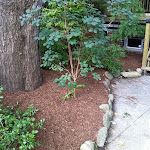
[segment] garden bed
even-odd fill
[[[61,75],[53,71],[43,70],[44,83],[41,87],[32,92],[28,92],[4,93],[4,106],[17,103],[17,101],[22,103],[22,108],[26,109],[30,104],[34,104],[35,107],[38,107],[39,111],[36,116],[36,118],[39,122],[39,120],[45,118],[45,122],[43,126],[46,130],[40,130],[40,132],[37,136],[37,138],[41,143],[40,147],[35,148],[41,150],[75,150],[79,149],[80,145],[84,143],[85,141],[89,140],[96,141],[96,138],[98,131],[102,126],[102,120],[104,113],[103,111],[99,109],[99,106],[108,102],[108,94],[106,89],[103,83],[105,69],[99,69],[95,71],[101,75],[102,80],[98,81],[94,80],[90,73],[86,78],[79,78],[79,84],[84,84],[87,86],[84,88],[80,88],[76,94],[76,98],[72,98],[65,101],[60,97],[64,96],[67,92],[67,88],[58,88],[53,80]],[[128,52],[126,57],[121,60],[125,63],[124,70],[130,69],[134,70],[139,67],[141,67],[142,54]]]

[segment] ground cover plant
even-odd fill
[[[39,35],[36,39],[40,40],[46,48],[47,50],[42,58],[42,62],[41,67],[45,67],[56,71],[63,72],[63,74],[60,78],[56,78],[54,81],[57,83],[58,87],[64,87],[66,86],[72,90],[65,96],[65,98],[71,95],[75,96],[75,92],[77,87],[84,87],[84,85],[78,85],[77,82],[80,77],[86,77],[88,72],[91,71],[94,79],[99,80],[101,79],[100,75],[93,71],[96,69],[104,67],[110,70],[114,74],[118,73],[118,72],[123,66],[119,59],[124,56],[124,49],[119,46],[115,44],[118,40],[127,38],[128,36],[137,35],[140,28],[142,27],[138,25],[139,21],[139,15],[137,18],[137,12],[143,12],[139,5],[136,9],[137,4],[139,4],[139,1],[131,0],[121,0],[103,1],[103,3],[106,3],[107,9],[110,13],[112,17],[110,22],[108,26],[105,25],[104,17],[108,17],[97,8],[95,8],[91,1],[70,0],[66,1],[60,0],[43,0],[43,2],[47,3],[46,7],[43,9],[38,6],[34,6],[30,9],[26,10],[26,14],[21,17],[21,24],[23,25],[29,21],[34,26],[41,26],[41,31]],[[112,34],[109,38],[106,33],[111,32],[109,28],[110,25],[116,18],[119,19],[120,25],[119,29]],[[42,10],[41,16],[38,14]]]
[[[18,108],[20,104],[20,103],[17,102],[17,104],[13,106],[11,105],[6,108],[2,108],[2,103],[1,99],[4,97],[0,96],[0,149],[3,150],[7,150],[11,149],[14,150],[16,149],[25,150],[34,148],[35,146],[39,146],[39,141],[36,141],[35,136],[38,132],[38,128],[42,128],[43,122],[44,124],[44,119],[42,120],[38,123],[35,122],[35,118],[33,117],[36,113],[38,110],[36,107],[35,110],[33,105],[29,105],[28,109],[24,110],[26,111],[22,111]],[[3,89],[0,85],[0,93],[1,95]]]

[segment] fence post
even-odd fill
[[[145,34],[144,47],[143,53],[142,66],[143,70],[146,66],[147,62],[147,56],[149,48],[150,32],[150,19],[146,19],[146,29]]]

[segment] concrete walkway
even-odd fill
[[[106,145],[105,150],[150,150],[150,76],[141,76],[143,77],[128,79],[120,79],[115,81],[115,84],[112,85],[114,96],[115,94],[115,99],[113,107],[114,108],[115,116],[113,120],[113,124],[109,131],[109,134]]]

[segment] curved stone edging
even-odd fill
[[[111,125],[111,123],[113,116],[113,112],[112,107],[114,99],[114,95],[113,94],[109,94],[108,104],[103,104],[98,107],[106,112],[105,113],[103,117],[103,127],[98,131],[97,142],[98,147],[102,148],[103,150],[104,146],[104,145],[107,139],[108,133],[108,131]],[[141,68],[137,68],[136,71],[122,72],[121,73],[119,76],[121,75],[122,76],[127,78],[132,77],[140,77],[142,73],[142,69]],[[109,76],[113,76],[108,72],[105,72],[105,74],[106,78],[104,82],[103,82],[109,93],[111,93],[110,80],[114,79],[109,77]],[[125,77],[124,75],[125,73]]]
[[[86,141],[81,145],[80,150],[98,150],[98,146],[100,148],[104,148],[104,145],[106,141],[108,135],[108,131],[110,127],[112,118],[113,116],[112,105],[114,100],[114,96],[113,94],[109,94],[108,97],[108,104],[103,104],[99,106],[99,108],[104,110],[105,112],[104,116],[103,117],[103,128],[101,128],[98,132],[97,139],[97,143],[96,143],[92,141]],[[106,77],[104,82],[103,82],[109,93],[111,93],[110,82],[110,80],[113,80],[113,76],[107,71],[105,74]]]
[[[113,117],[112,104],[114,100],[114,96],[113,94],[109,94],[108,104],[103,104],[99,106],[99,108],[104,110],[105,112],[104,116],[103,117],[103,128],[102,128],[98,131],[97,142],[98,147],[103,148],[106,141],[108,135],[108,131],[110,127],[112,118]]]
[[[103,117],[103,125],[104,127],[99,130],[98,133],[97,139],[97,143],[91,141],[87,141],[83,144],[81,145],[80,150],[98,150],[98,147],[103,148],[104,148],[104,145],[106,141],[108,135],[108,131],[110,127],[112,118],[113,117],[112,104],[114,100],[114,96],[113,94],[109,94],[108,96],[109,100],[108,98],[108,104],[103,104],[99,106],[99,108],[104,110],[105,112],[104,116]]]
[[[112,107],[114,99],[114,95],[113,94],[109,94],[108,97],[108,104],[103,104],[98,107],[106,112],[105,113],[103,117],[103,126],[98,132],[97,139],[97,143],[98,147],[99,147],[103,149],[108,135],[108,131],[111,125],[111,123],[113,115]],[[111,93],[111,89],[110,84],[111,84],[110,80],[112,80],[113,79],[113,75],[112,75],[108,72],[105,72],[105,77],[106,75],[105,81],[103,82],[109,93]],[[110,79],[109,76],[112,76],[112,78]]]

